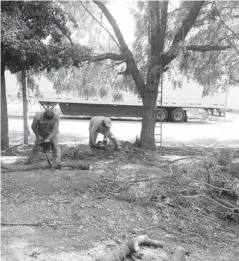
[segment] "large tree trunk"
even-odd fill
[[[156,111],[156,103],[158,95],[158,89],[160,76],[160,72],[163,68],[162,52],[164,47],[164,42],[166,26],[166,18],[160,13],[161,9],[167,12],[167,8],[168,2],[166,1],[162,4],[158,1],[149,1],[148,4],[149,37],[149,43],[150,47],[149,56],[149,67],[147,76],[147,80],[145,88],[142,94],[143,104],[143,114],[141,136],[141,147],[144,149],[155,149],[155,133]],[[161,19],[165,20],[162,24]]]
[[[142,120],[141,139],[140,137],[141,143],[141,147],[144,149],[151,149],[149,150],[155,149],[155,131],[156,113],[156,109],[157,93],[158,89],[152,88],[155,90],[151,92],[151,88],[147,85],[146,88],[145,92],[143,96],[143,111]]]
[[[5,150],[9,148],[8,128],[8,121],[7,104],[6,90],[5,73],[5,66],[3,62],[1,64],[1,150]]]

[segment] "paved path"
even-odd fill
[[[222,146],[239,147],[239,114],[233,113],[235,114],[230,113],[225,120],[221,118],[221,121],[202,122],[172,123],[163,123],[163,145],[179,145],[204,146]],[[60,137],[61,143],[75,143],[88,144],[88,128],[89,120],[61,119],[60,126]],[[119,139],[126,140],[131,142],[135,141],[136,135],[140,136],[141,122],[137,121],[113,121],[112,131]],[[10,117],[9,122],[10,144],[22,143],[23,139],[23,125],[22,118],[14,118]],[[29,139],[30,143],[34,143],[34,136],[32,131]]]

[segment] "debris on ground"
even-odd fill
[[[93,166],[92,170],[63,169],[59,170],[45,170],[41,169],[25,172],[2,172],[2,256],[7,260],[28,260],[82,260],[90,260],[94,260],[102,254],[112,253],[118,246],[137,236],[146,234],[154,240],[165,241],[165,249],[153,249],[143,246],[139,253],[144,255],[145,260],[164,260],[172,256],[177,246],[183,247],[187,256],[187,260],[234,260],[238,257],[239,231],[237,227],[239,220],[239,210],[238,206],[239,196],[239,165],[238,160],[239,151],[235,149],[171,148],[163,148],[154,152],[144,152],[133,144],[127,142],[122,145],[122,151],[114,155],[113,146],[94,154],[85,146],[62,147],[64,161],[86,163]],[[26,147],[24,151],[13,148],[15,157],[25,157],[32,147]],[[19,161],[13,165],[24,164]],[[40,156],[39,161],[45,158]]]

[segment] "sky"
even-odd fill
[[[117,23],[122,31],[122,33],[128,46],[131,46],[133,42],[134,30],[134,20],[130,12],[130,8],[132,8],[136,5],[136,1],[130,0],[114,0],[108,2],[107,7],[114,17],[117,22]],[[171,0],[169,6],[169,10],[179,7],[180,1],[181,0]]]
[[[108,4],[107,5],[107,6],[109,10],[112,14],[117,22],[118,25],[121,30],[126,42],[129,45],[127,46],[131,46],[133,42],[134,30],[134,20],[131,14],[130,13],[130,8],[131,8],[136,4],[131,1],[127,1],[121,0],[123,1],[113,1]]]

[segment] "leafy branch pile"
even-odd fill
[[[146,172],[142,170],[135,173],[129,169],[122,168],[122,164],[111,164],[113,165],[107,174],[103,174],[98,182],[94,184],[94,192],[99,195],[105,197],[111,197],[142,205],[150,208],[155,219],[154,225],[164,224],[173,227],[182,235],[186,236],[214,238],[220,241],[221,233],[226,233],[228,237],[239,234],[233,227],[233,223],[239,223],[239,164],[235,160],[236,154],[230,150],[216,150],[218,151],[205,152],[204,156],[183,158],[185,160],[164,164],[161,163],[161,168],[158,164],[153,167],[155,171]],[[146,157],[141,155],[143,161]]]

